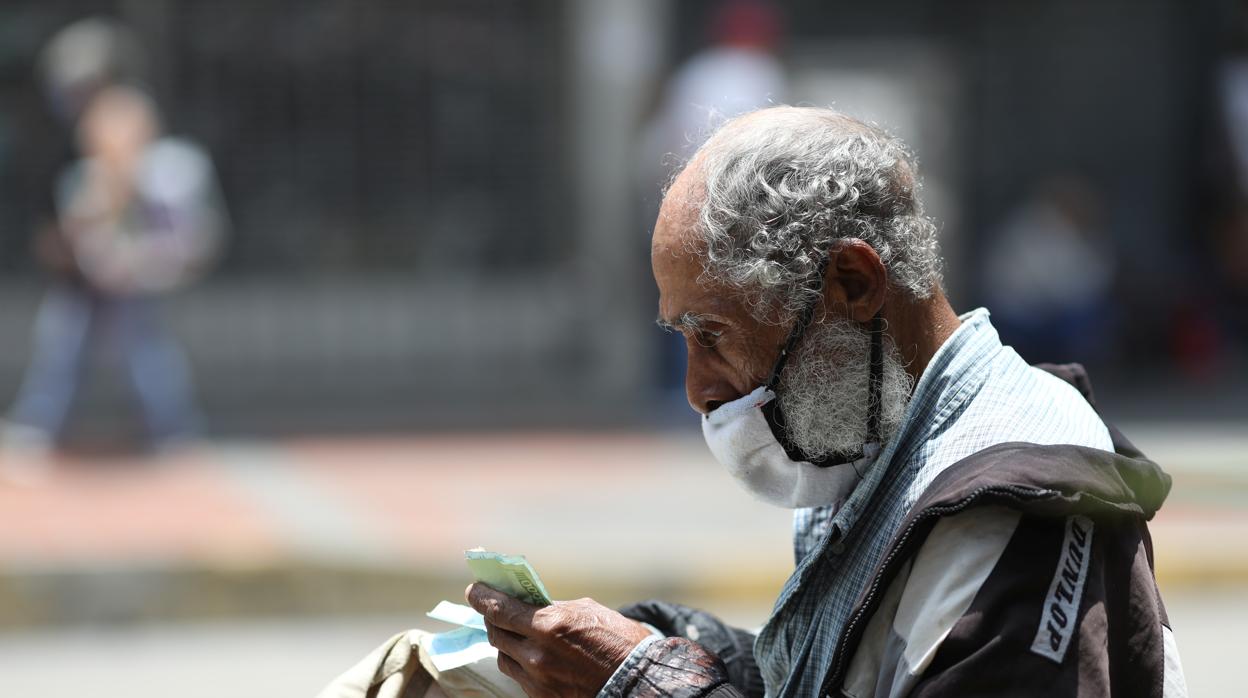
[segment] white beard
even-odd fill
[[[813,459],[818,460],[836,453],[855,453],[869,440],[868,428],[869,398],[870,332],[844,320],[826,320],[810,327],[785,369],[776,391],[778,404],[783,414],[789,441]],[[881,384],[880,439],[886,444],[899,427],[911,394],[913,379],[905,370],[895,344],[886,334],[883,338],[883,374]]]

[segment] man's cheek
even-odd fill
[[[740,343],[735,345],[725,346],[724,351],[727,363],[732,366],[734,374],[734,385],[743,394],[748,394],[760,385],[766,384],[770,378],[769,371],[770,362],[768,352],[762,347],[755,343]]]

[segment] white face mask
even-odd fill
[[[760,500],[782,507],[793,508],[828,505],[841,506],[878,455],[880,448],[879,442],[865,444],[859,459],[830,466],[823,466],[791,458],[775,434],[763,408],[776,397],[774,392],[766,386],[761,386],[748,395],[720,406],[702,419],[702,430],[709,448],[715,457],[745,489]]]
[[[789,357],[810,325],[814,309],[813,302],[804,311],[795,324],[775,364],[769,382],[741,398],[719,406],[702,419],[703,435],[713,455],[754,496],[769,503],[788,508],[832,505],[840,507],[881,451],[880,426],[880,397],[883,372],[882,320],[878,313],[872,321],[869,384],[868,439],[859,452],[851,455],[836,454],[815,462],[797,448],[783,444],[786,427],[775,398],[775,389]]]

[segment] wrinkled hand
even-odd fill
[[[523,603],[480,583],[468,587],[465,596],[470,605],[484,615],[490,644],[499,650],[498,665],[501,672],[519,683],[522,689],[532,698],[549,697],[595,696],[614,671],[637,645],[651,633],[644,626],[588,598],[538,607]]]

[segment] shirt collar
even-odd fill
[[[893,463],[905,464],[916,448],[940,430],[949,419],[960,411],[980,389],[990,373],[990,363],[1002,348],[998,334],[991,324],[988,309],[978,308],[958,317],[961,324],[934,354],[920,378],[909,402],[901,424],[863,480],[834,517],[831,525],[842,533],[848,531],[866,508],[887,472],[893,471],[895,477],[909,477],[909,473],[892,468]]]
[[[898,432],[898,441],[919,444],[943,427],[944,423],[977,393],[987,379],[992,362],[1003,348],[997,332],[989,320],[989,310],[981,307],[959,316],[961,324],[935,353],[919,379]]]

